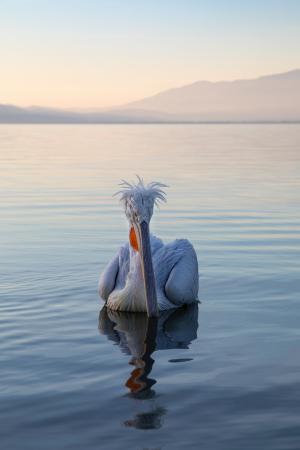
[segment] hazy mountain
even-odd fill
[[[77,112],[48,108],[36,107],[22,108],[12,105],[0,104],[0,123],[121,123],[154,122],[158,120],[153,113],[145,112],[145,115],[141,110],[127,111],[126,109],[120,110],[113,110],[102,112],[89,112],[91,113]]]
[[[120,107],[107,110],[75,112],[71,111],[37,107],[21,108],[11,105],[0,105],[0,123],[134,123],[169,122],[263,122],[300,121],[300,70],[294,70],[289,72],[261,77],[256,79],[214,82],[199,81],[192,84],[162,92],[150,97]]]
[[[8,105],[0,104],[0,123],[37,123],[68,122],[78,119],[78,115],[75,113],[65,113],[64,111],[52,109],[36,107],[24,108],[19,107],[12,105]]]
[[[158,111],[162,114],[170,114],[178,119],[204,121],[300,121],[300,70],[294,70],[286,73],[261,77],[256,79],[216,82],[201,81],[182,87],[168,90],[142,100],[126,105],[127,110],[140,109],[150,111]]]

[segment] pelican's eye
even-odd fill
[[[132,247],[135,251],[139,251],[138,241],[137,238],[134,227],[133,226],[130,228],[129,239],[130,243]]]

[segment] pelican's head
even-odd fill
[[[167,186],[158,182],[152,182],[146,185],[139,176],[137,182],[131,184],[125,181],[121,183],[122,189],[118,192],[121,196],[121,200],[130,226],[129,239],[130,244],[134,250],[140,253],[146,294],[148,316],[157,316],[157,303],[155,283],[150,244],[149,224],[153,213],[154,205],[161,201],[165,201],[165,194],[162,188]]]

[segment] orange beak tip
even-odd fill
[[[129,240],[132,247],[135,251],[139,251],[138,241],[137,238],[134,227],[132,226],[130,229],[129,236]]]

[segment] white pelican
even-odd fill
[[[157,316],[159,310],[167,310],[197,301],[198,289],[198,265],[196,253],[190,242],[185,239],[179,239],[166,245],[158,238],[150,234],[149,226],[153,211],[154,205],[161,201],[165,201],[165,194],[161,187],[167,187],[163,183],[153,182],[146,185],[140,177],[134,185],[124,181],[120,193],[122,202],[129,225],[129,242],[123,245],[115,257],[108,265],[100,276],[99,287],[99,294],[106,302],[107,307],[114,310],[133,312],[147,312],[149,317]]]

